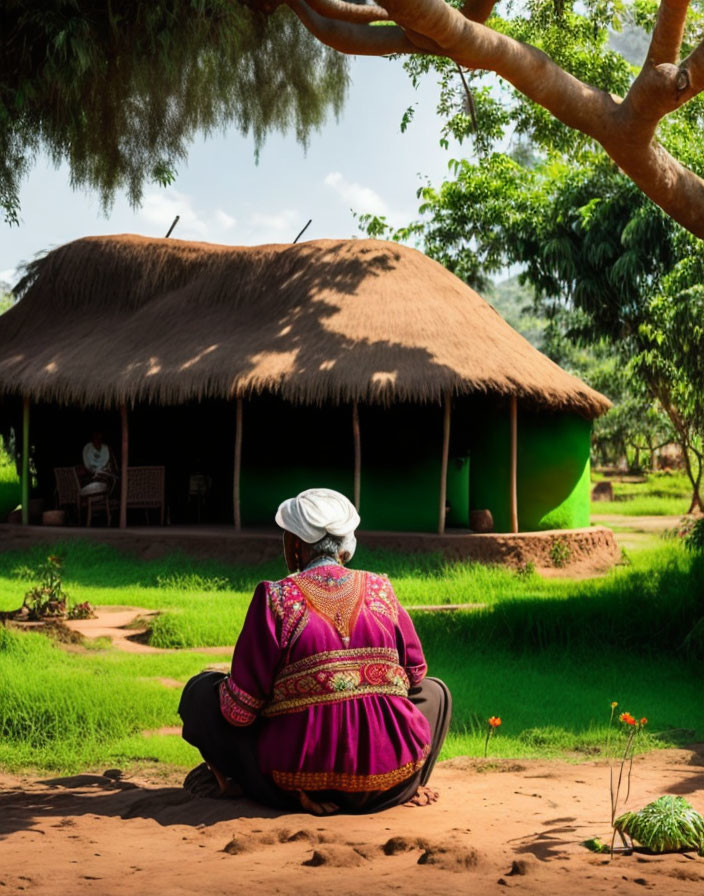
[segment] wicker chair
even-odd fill
[[[127,509],[144,509],[148,523],[149,519],[149,510],[158,510],[160,514],[160,525],[164,525],[165,505],[165,466],[133,466],[127,468]]]
[[[75,511],[79,525],[82,525],[82,509],[86,508],[87,512],[86,521],[86,526],[91,526],[94,507],[105,511],[108,527],[111,523],[110,502],[110,487],[106,485],[105,491],[94,494],[81,494],[81,487],[77,472],[76,467],[56,467],[54,471],[56,484],[57,504],[58,508],[69,508]]]

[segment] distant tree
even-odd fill
[[[693,495],[689,510],[704,512],[704,502],[702,492],[702,479],[704,472],[704,266],[701,259],[689,259],[666,279],[662,293],[654,296],[649,306],[647,320],[640,326],[639,339],[641,350],[632,361],[632,366],[642,377],[669,417],[683,451],[687,474],[693,486]]]
[[[601,465],[618,464],[625,458],[630,470],[640,473],[646,465],[655,470],[659,450],[678,440],[669,418],[649,392],[642,379],[607,342],[603,341],[593,347],[572,350],[579,354],[579,363],[559,362],[612,400],[613,406],[607,413],[595,420],[592,437],[592,456],[595,463]]]
[[[490,287],[483,294],[511,326],[563,368],[573,373],[610,398],[614,406],[604,415],[595,420],[592,438],[592,461],[599,465],[614,465],[626,460],[631,470],[640,472],[646,462],[651,468],[655,468],[659,450],[668,444],[679,441],[670,420],[648,390],[640,372],[625,360],[621,352],[615,352],[610,341],[602,338],[595,342],[577,344],[567,334],[574,322],[571,310],[563,310],[547,319],[536,305],[534,289],[528,284],[520,285],[518,275]]]
[[[132,0],[3,0],[0,9],[0,206],[9,222],[18,223],[20,183],[42,150],[57,164],[67,162],[73,186],[96,189],[105,207],[121,189],[126,191],[133,204],[139,203],[146,182],[169,183],[195,135],[234,125],[253,136],[256,148],[271,129],[292,130],[302,143],[324,120],[328,109],[340,110],[347,83],[345,59],[319,43],[288,10],[270,20],[232,0],[174,0],[167,2]]]
[[[509,324],[535,347],[542,351],[545,347],[545,332],[548,325],[547,319],[534,309],[535,298],[533,290],[527,285],[521,285],[518,276],[514,276],[498,282],[487,283],[482,292],[483,297],[490,303]]]

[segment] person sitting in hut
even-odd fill
[[[316,487],[280,504],[275,520],[283,530],[284,561],[291,574],[277,582],[262,582],[257,586],[234,652],[229,676],[208,670],[192,678],[184,689],[179,707],[185,740],[198,748],[205,762],[189,773],[183,786],[201,796],[247,796],[267,805],[323,815],[337,811],[370,812],[409,802],[420,806],[437,799],[437,794],[426,786],[449,726],[452,696],[440,680],[427,677],[422,647],[410,617],[398,601],[386,576],[345,568],[356,550],[354,531],[361,521],[353,505],[341,493]]]
[[[82,486],[80,495],[91,495],[100,494],[112,489],[117,479],[117,467],[114,456],[110,448],[103,440],[103,433],[96,429],[92,434],[89,442],[84,446],[82,454],[83,466],[78,468],[79,477]]]

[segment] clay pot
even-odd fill
[[[49,510],[42,513],[42,524],[49,526],[64,526],[66,514],[64,510]]]
[[[470,517],[469,521],[471,531],[478,533],[484,533],[493,532],[494,528],[494,523],[491,511],[487,509],[476,510],[470,511]]]
[[[611,481],[605,480],[595,484],[592,490],[591,497],[592,501],[613,501],[614,499],[613,487]]]

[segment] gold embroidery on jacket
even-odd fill
[[[393,648],[355,648],[351,649],[321,652],[301,659],[286,667],[279,673],[274,682],[271,697],[262,714],[269,717],[298,711],[312,705],[344,701],[364,696],[385,695],[407,697],[410,684],[407,674],[400,664],[397,651]]]
[[[296,584],[306,600],[308,606],[327,621],[339,634],[344,644],[349,644],[351,631],[363,605],[366,591],[366,573],[359,571],[350,571],[338,578],[307,573],[296,577]]]

